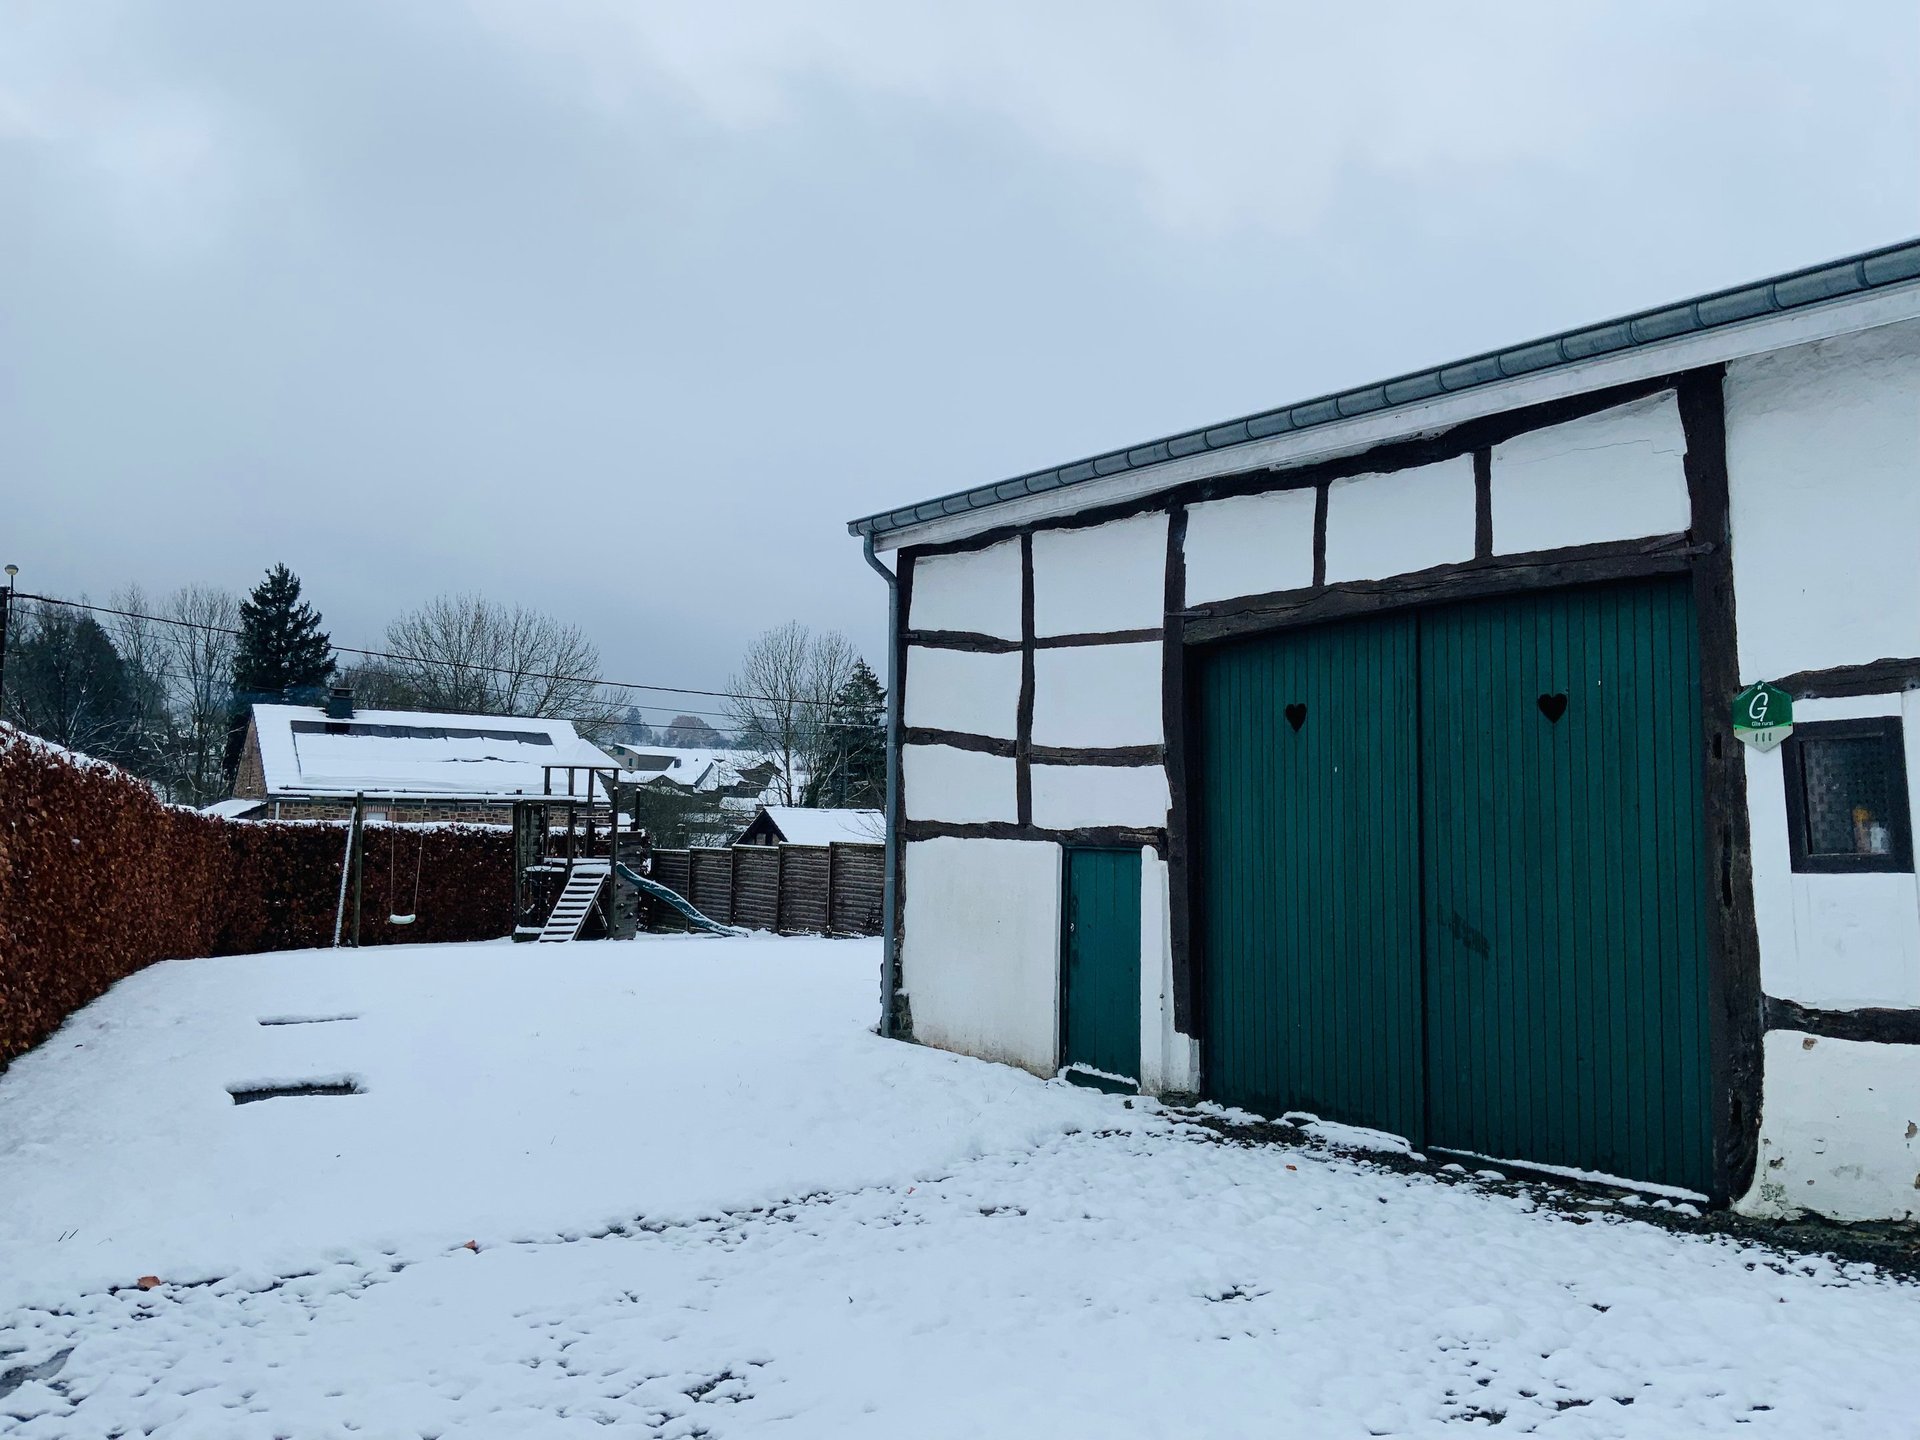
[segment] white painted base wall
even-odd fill
[[[1146,1094],[1197,1094],[1200,1082],[1198,1041],[1176,1031],[1174,1015],[1168,865],[1149,847],[1142,850],[1141,985],[1141,1089]]]
[[[911,1007],[915,1038],[933,1046],[1018,1066],[1045,1077],[1057,1070],[1059,1011],[1059,948],[1062,849],[1050,842],[941,838],[907,843],[904,858],[905,922],[902,939],[901,979]]]
[[[1766,1035],[1760,1149],[1753,1187],[1735,1208],[1752,1215],[1783,1218],[1806,1210],[1842,1220],[1920,1220],[1920,1046],[1824,1039],[1791,1031],[1773,1031]]]

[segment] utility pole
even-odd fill
[[[14,594],[15,580],[19,567],[9,562],[4,568],[6,583],[4,591],[0,593],[0,719],[4,719],[5,663],[9,640],[11,609]]]

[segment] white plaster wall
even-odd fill
[[[1573,421],[1520,435],[1491,449],[1490,493],[1493,545],[1497,553],[1521,552],[1686,531],[1692,520],[1684,467],[1685,443],[1676,396],[1669,391]]]
[[[1015,539],[973,551],[919,557],[914,563],[907,627],[924,630],[970,631],[1015,640],[1022,638],[1021,612],[1022,584],[1020,545]]]
[[[1163,743],[1161,645],[1157,642],[1043,648],[1035,652],[1034,712],[1032,738],[1037,745],[1097,747]]]
[[[1333,481],[1329,490],[1325,577],[1330,581],[1384,578],[1474,558],[1475,492],[1472,456],[1461,457],[1386,474],[1366,474]]]
[[[1785,804],[1784,764],[1779,750],[1763,755],[1749,748],[1746,753],[1755,905],[1763,990],[1771,995],[1817,1008],[1920,1007],[1920,882],[1914,874],[1797,874],[1792,871]],[[1920,816],[1920,692],[1895,695],[1798,701],[1795,706],[1795,723],[1883,715],[1901,715],[1906,749],[1910,813]]]
[[[1886,657],[1920,655],[1920,412],[1920,321],[1909,321],[1736,362],[1729,367],[1724,385],[1740,672],[1747,681]]]
[[[1313,537],[1316,491],[1310,487],[1203,502],[1189,507],[1184,547],[1187,601],[1194,604],[1307,587],[1313,579]]]
[[[1753,1186],[1736,1207],[1749,1215],[1786,1216],[1805,1209],[1842,1220],[1914,1220],[1920,1212],[1920,1047],[1818,1038],[1795,1031],[1771,1031],[1765,1038],[1760,1150]]]
[[[905,845],[902,980],[910,1001],[915,1038],[934,1046],[1018,1066],[1047,1077],[1057,1070],[1061,849],[1049,842],[939,838]]]
[[[1176,1031],[1174,1021],[1168,864],[1149,846],[1142,850],[1141,979],[1141,1089],[1148,1094],[1196,1094],[1199,1089],[1199,1058],[1197,1041]]]
[[[1018,818],[1015,760],[946,746],[909,745],[902,748],[902,775],[906,816],[913,819],[964,823],[1014,821]]]
[[[1036,531],[1033,536],[1035,627],[1037,635],[1065,635],[1159,627],[1163,623],[1167,517],[1162,511],[1087,528]]]
[[[1010,739],[1016,736],[1022,658],[1018,653],[994,654],[911,646],[908,652],[903,721],[907,727],[940,729]]]
[[[1061,829],[1100,826],[1156,828],[1166,825],[1170,796],[1163,766],[1066,766],[1035,763],[1030,770],[1033,822],[1042,827]]]

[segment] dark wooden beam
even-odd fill
[[[1323,481],[1315,487],[1315,506],[1313,519],[1311,587],[1317,591],[1326,584],[1326,553],[1328,516],[1330,497],[1330,482]]]
[[[1161,640],[1163,632],[1159,627],[1127,630],[1082,633],[1036,637],[1034,643],[1036,649],[1155,642]]]
[[[1016,800],[1018,821],[1023,825],[1032,825],[1031,761],[1032,731],[1035,701],[1035,589],[1032,533],[1020,535],[1021,593],[1022,669],[1016,721]]]
[[[1129,827],[1082,827],[1065,829],[1002,821],[968,823],[914,820],[903,825],[904,837],[911,842],[939,838],[1004,839],[1113,848],[1150,846],[1164,853],[1166,838],[1164,830]]]
[[[1686,573],[1702,549],[1683,533],[1496,557],[1447,565],[1384,580],[1348,582],[1206,604],[1186,610],[1183,631],[1187,643],[1205,643],[1292,626],[1380,613],[1388,610],[1504,594],[1666,574]]]
[[[1886,1008],[1866,1008],[1851,1010],[1817,1009],[1769,996],[1764,1000],[1766,1029],[1801,1032],[1822,1038],[1877,1043],[1920,1045],[1920,1009]]]
[[[1492,452],[1490,447],[1480,447],[1473,452],[1475,487],[1475,558],[1482,561],[1491,559],[1493,554],[1493,534],[1491,488]]]
[[[1031,763],[1038,764],[1116,768],[1157,766],[1164,762],[1164,746],[1155,744],[1132,746],[1094,747],[1030,746],[1029,753]]]
[[[1165,761],[1170,800],[1167,846],[1170,950],[1175,1030],[1186,1035],[1197,1034],[1190,912],[1190,837],[1188,757],[1186,734],[1186,651],[1183,638],[1186,585],[1184,549],[1188,520],[1185,506],[1176,506],[1169,515],[1164,590],[1162,665],[1162,706]]]
[[[908,727],[902,730],[903,744],[942,746],[1007,758],[1016,758],[1017,742],[1011,739],[926,727]]]
[[[921,647],[985,653],[1018,653],[1022,647],[1021,642],[975,632],[924,630],[910,630],[905,633],[908,644]]]
[[[1828,698],[1897,693],[1920,688],[1920,658],[1883,658],[1872,662],[1797,672],[1776,678],[1771,682],[1787,691],[1796,699]]]
[[[1721,368],[1716,366],[1686,376],[1678,388],[1678,407],[1686,441],[1685,472],[1691,507],[1691,534],[1698,547],[1692,572],[1699,645],[1703,735],[1702,799],[1709,882],[1707,921],[1710,1001],[1709,1032],[1716,1201],[1734,1200],[1751,1185],[1757,1154],[1760,1113],[1762,1002],[1757,925],[1754,910],[1744,748],[1731,735],[1731,701],[1740,688]]]

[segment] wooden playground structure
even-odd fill
[[[643,929],[643,907],[651,901],[677,912],[692,928],[718,934],[737,933],[707,918],[676,892],[650,878],[652,851],[650,836],[637,822],[636,786],[611,766],[543,765],[542,793],[513,802],[514,879],[514,940],[560,943],[583,939],[629,939]]]

